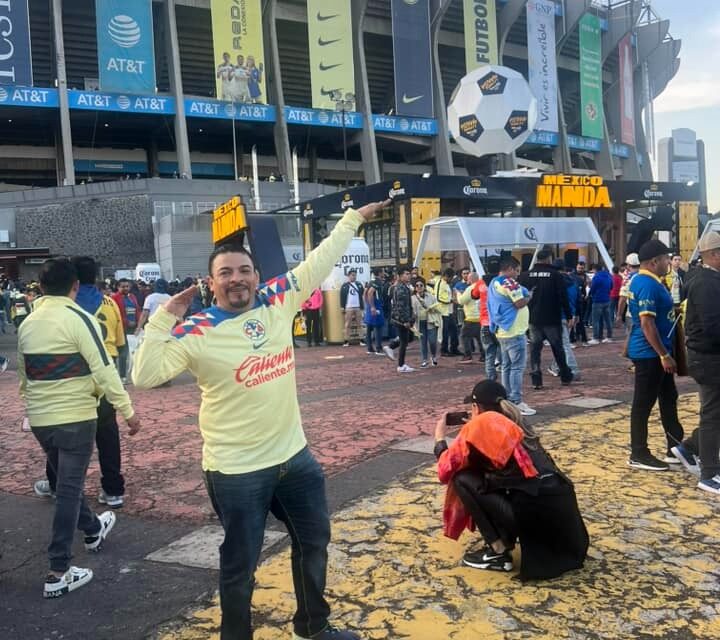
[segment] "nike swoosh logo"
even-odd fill
[[[258,344],[253,344],[253,349],[256,350],[261,348],[269,341],[267,340],[264,341]]]
[[[326,96],[332,96],[336,91],[340,91],[337,89],[325,90],[323,86],[321,89],[321,95]]]
[[[333,64],[331,65],[325,65],[324,63],[320,63],[318,68],[322,71],[325,71],[330,70],[337,67],[342,66],[342,63]]]
[[[402,101],[405,104],[411,104],[423,98],[425,96],[421,95],[410,98],[407,97],[406,94],[403,94]]]
[[[319,37],[318,40],[318,45],[321,46],[327,46],[334,43],[341,41],[341,39],[325,40]]]
[[[318,10],[317,16],[317,20],[320,21],[325,21],[333,19],[339,17],[339,14],[326,15],[322,15]]]

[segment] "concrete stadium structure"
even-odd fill
[[[463,0],[430,0],[434,118],[413,132],[406,119],[397,116],[390,0],[351,0],[356,121],[332,125],[333,112],[312,109],[307,0],[261,0],[268,105],[231,105],[217,100],[210,0],[152,0],[156,94],[130,97],[139,105],[130,109],[127,97],[99,92],[95,0],[29,0],[33,87],[0,87],[0,190],[9,191],[0,197],[0,264],[10,273],[25,273],[45,255],[71,252],[79,236],[87,246],[101,246],[100,237],[119,238],[124,232],[109,204],[118,191],[135,199],[129,207],[148,237],[141,243],[117,242],[128,249],[105,260],[105,267],[127,267],[136,259],[165,261],[167,276],[198,271],[204,257],[179,262],[171,256],[188,256],[189,235],[172,249],[177,230],[207,233],[209,222],[178,222],[176,215],[196,216],[234,193],[243,194],[250,211],[268,211],[350,185],[363,185],[421,175],[464,176],[516,175],[515,170],[599,175],[608,180],[653,181],[646,131],[652,132],[652,102],[678,71],[680,41],[669,36],[669,21],[658,18],[648,0],[556,0],[555,17],[559,131],[551,139],[539,132],[512,155],[469,157],[449,137],[446,109],[450,96],[466,69]],[[588,12],[600,18],[602,49],[603,136],[593,139],[581,136],[580,44],[579,22]],[[528,76],[527,0],[496,0],[499,62]],[[634,96],[634,145],[621,143],[620,95],[622,86],[618,44],[630,34],[632,46],[632,84]],[[57,229],[56,207],[70,226],[80,221],[67,215],[67,206],[88,200],[95,203],[82,209],[93,220],[81,236],[69,229],[43,238],[43,229]],[[300,223],[287,222],[282,238],[296,253]],[[623,211],[613,233],[624,238],[615,244],[620,252],[627,231]],[[27,223],[31,215],[45,216],[49,224]],[[174,181],[161,178],[188,178],[193,187]],[[129,182],[121,187],[102,186],[113,181]],[[43,203],[41,213],[33,214],[34,203]],[[522,215],[549,215],[525,209]],[[283,181],[266,182],[272,174]]]

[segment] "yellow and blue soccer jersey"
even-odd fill
[[[673,338],[671,333],[674,321],[674,307],[672,297],[660,278],[648,271],[642,270],[630,280],[629,291],[628,307],[632,317],[633,325],[628,344],[628,354],[631,359],[640,359],[655,358],[659,356],[646,339],[641,327],[640,316],[652,316],[655,321],[660,338],[668,353],[672,353]]]
[[[144,341],[136,353],[132,375],[134,383],[141,387],[155,387],[188,369],[196,378],[202,393],[199,424],[203,439],[203,469],[230,474],[246,473],[281,464],[297,453],[306,445],[297,398],[294,351],[292,343],[292,320],[302,304],[327,276],[348,246],[364,219],[357,211],[349,209],[330,235],[295,269],[259,286],[255,307],[248,312],[232,313],[213,306],[191,317],[175,328],[176,317],[160,307],[147,323]]]

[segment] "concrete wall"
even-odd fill
[[[32,207],[16,207],[16,235],[18,247],[48,247],[52,255],[90,255],[100,262],[103,267],[124,268],[134,268],[138,262],[155,262],[155,257],[150,200],[147,195],[139,195],[83,200]]]

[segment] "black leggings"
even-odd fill
[[[398,366],[401,367],[405,364],[406,351],[412,334],[410,329],[402,325],[395,325],[398,332],[398,338],[392,341],[390,345],[392,349],[399,347],[398,362]]]
[[[500,540],[509,549],[514,547],[517,536],[517,526],[512,506],[505,492],[501,490],[486,492],[486,481],[481,474],[466,470],[458,473],[454,476],[452,482],[458,496],[466,509],[472,517],[486,543],[490,545]]]

